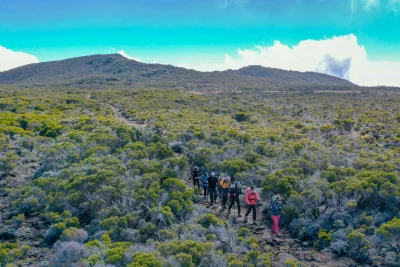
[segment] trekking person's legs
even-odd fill
[[[256,205],[251,205],[251,209],[253,210],[253,220],[255,223],[256,219]]]
[[[205,198],[207,195],[207,186],[203,186],[204,194],[203,194]]]
[[[278,236],[280,234],[279,225],[280,215],[275,216],[277,217],[276,228],[276,229],[278,233]]]
[[[223,196],[222,203],[222,208],[226,208],[227,196]]]
[[[214,188],[212,189],[211,190],[213,194],[212,199],[213,204],[214,203],[216,203],[217,197],[217,192],[216,188]]]
[[[213,189],[212,187],[210,190],[210,203],[213,204],[215,200],[214,198],[216,197],[214,197],[215,191],[214,187]]]
[[[246,223],[247,221],[247,216],[250,214],[251,210],[251,206],[250,205],[246,205],[248,206],[247,210],[245,214],[244,222]]]
[[[228,208],[228,213],[230,213],[230,211],[233,206],[235,202],[235,200],[233,199],[231,199],[230,204]]]
[[[239,199],[236,199],[238,210],[238,214],[240,217],[241,212],[240,201]]]
[[[280,217],[281,216],[277,215],[279,216],[273,215],[271,216],[273,221],[272,229],[278,236],[279,234],[279,227],[278,225]]]

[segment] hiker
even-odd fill
[[[216,177],[214,172],[212,172],[210,178],[209,176],[207,180],[208,182],[208,189],[210,197],[210,201],[211,205],[213,205],[215,201],[216,204],[217,194],[217,190],[218,178]]]
[[[226,205],[228,198],[229,189],[230,183],[230,178],[228,177],[226,177],[220,181],[219,185],[221,186],[222,204],[222,209],[226,209],[227,208]]]
[[[253,211],[253,224],[256,224],[256,205],[260,199],[259,198],[258,193],[255,191],[254,186],[251,186],[250,190],[246,193],[245,197],[245,201],[248,206],[247,213],[246,211],[244,222],[247,223],[247,216],[251,213],[249,212]]]
[[[239,182],[235,182],[234,187],[229,189],[229,195],[231,200],[230,204],[228,208],[228,214],[230,214],[230,211],[236,201],[237,204],[238,212],[238,217],[242,217],[240,213],[241,213],[240,200],[239,196],[242,194]]]
[[[207,196],[208,186],[208,175],[207,173],[201,177],[201,180],[204,192],[204,198],[208,197]]]
[[[277,195],[272,198],[272,201],[270,205],[271,216],[273,221],[272,229],[275,233],[278,238],[280,236],[279,227],[278,222],[279,224],[280,215],[282,208],[282,204],[280,195]]]
[[[224,177],[220,177],[218,180],[217,191],[218,191],[218,195],[219,199],[223,200],[222,199],[222,189],[221,182],[223,181]]]
[[[195,166],[194,166],[193,170],[192,175],[194,186],[195,188],[197,182],[198,188],[200,188],[200,186],[199,179],[202,174],[201,173],[199,170],[199,167]]]

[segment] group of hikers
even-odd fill
[[[216,204],[218,197],[221,201],[221,206],[222,210],[228,209],[228,214],[230,214],[231,209],[236,203],[238,211],[238,217],[242,217],[241,212],[240,195],[243,195],[240,182],[235,182],[232,186],[230,177],[217,177],[214,171],[209,175],[200,173],[199,167],[195,166],[192,173],[193,184],[195,188],[197,184],[200,189],[200,181],[203,188],[203,195],[206,200],[209,195],[209,203],[212,205]],[[244,218],[244,223],[247,223],[247,217],[252,211],[253,224],[257,224],[256,219],[257,213],[256,208],[260,201],[259,195],[253,185],[246,188],[244,195],[244,200],[246,211]],[[272,229],[276,236],[280,236],[279,225],[278,225],[282,208],[282,204],[280,195],[276,195],[272,199],[270,206],[270,211],[273,223]],[[226,206],[229,198],[230,202],[228,208]]]

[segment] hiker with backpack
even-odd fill
[[[222,204],[222,209],[226,209],[227,208],[226,205],[228,198],[229,189],[230,185],[230,178],[228,177],[226,177],[220,181],[219,185],[221,186]]]
[[[280,236],[279,227],[279,223],[280,215],[282,208],[282,204],[280,195],[277,195],[272,198],[272,201],[270,205],[270,209],[271,215],[273,222],[272,229],[275,233],[278,238]]]
[[[194,167],[192,172],[193,184],[194,182],[194,186],[195,188],[197,182],[198,188],[200,188],[200,186],[199,179],[202,174],[201,173],[199,169],[199,167],[195,166]]]
[[[237,203],[238,213],[238,217],[242,217],[240,213],[241,213],[240,200],[239,196],[242,194],[239,182],[235,182],[234,187],[229,188],[229,192],[228,197],[231,201],[229,206],[228,209],[228,214],[230,214],[230,211],[234,204]]]
[[[253,211],[253,224],[256,224],[256,206],[257,204],[260,200],[258,193],[255,190],[254,186],[251,186],[250,190],[246,193],[245,198],[246,203],[248,206],[247,213],[246,211],[244,222],[247,223],[247,216],[251,213],[249,212]]]
[[[216,173],[212,172],[210,178],[209,176],[207,180],[208,184],[208,189],[210,197],[210,203],[212,206],[215,202],[216,204],[217,195],[217,191],[218,179],[215,174]]]
[[[208,190],[208,177],[207,173],[201,177],[201,180],[204,192],[204,198],[208,197],[207,196]]]

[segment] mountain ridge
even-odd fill
[[[125,87],[161,87],[174,88],[179,87],[196,89],[243,88],[265,89],[281,87],[304,86],[341,86],[350,87],[357,86],[346,80],[322,73],[290,71],[253,65],[236,70],[204,72],[169,65],[144,63],[126,58],[118,54],[100,54],[87,56],[71,58],[58,61],[51,61],[26,65],[0,73],[0,84],[27,87],[47,87],[60,86],[84,88]]]

